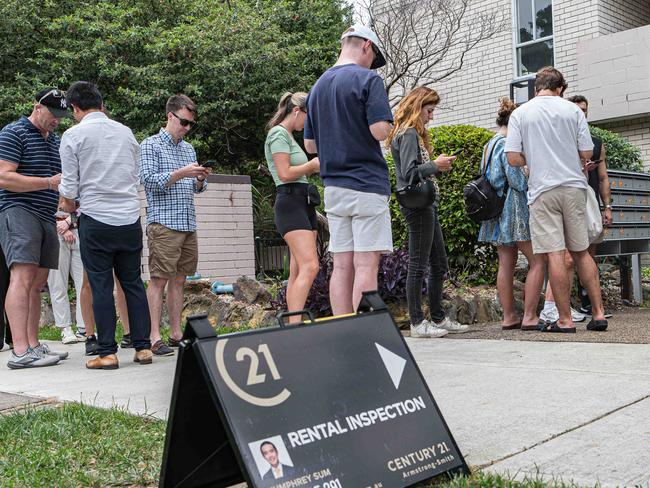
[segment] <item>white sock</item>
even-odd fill
[[[556,305],[554,301],[551,301],[545,300],[544,307],[543,311],[548,312],[554,310],[556,307]]]

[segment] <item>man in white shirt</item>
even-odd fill
[[[79,233],[82,259],[92,289],[93,305],[98,337],[98,357],[87,362],[88,369],[115,369],[119,367],[115,338],[116,316],[113,292],[113,270],[121,284],[127,301],[131,338],[136,351],[134,362],[149,365],[152,361],[149,308],[141,276],[142,229],[140,222],[140,204],[138,196],[139,174],[139,145],[129,128],[108,118],[103,112],[103,99],[96,86],[91,83],[81,81],[73,84],[66,93],[67,104],[72,107],[74,118],[80,123],[64,132],[61,142],[62,181],[59,189],[63,211],[73,211],[75,207],[74,199],[79,195],[80,207]]]
[[[578,269],[580,280],[587,290],[592,303],[593,313],[592,319],[587,328],[591,330],[603,330],[607,328],[596,264],[588,252],[589,243],[586,222],[586,204],[588,184],[582,166],[592,158],[593,144],[585,116],[576,105],[562,98],[567,85],[562,74],[551,66],[538,70],[535,83],[536,97],[515,110],[510,118],[505,149],[510,166],[528,166],[530,174],[528,185],[528,202],[530,209],[530,228],[533,251],[537,254],[547,254],[550,280],[560,317],[557,322],[540,324],[541,330],[551,332],[575,332],[570,311],[569,285],[564,259],[565,249],[570,252]]]

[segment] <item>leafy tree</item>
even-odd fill
[[[636,146],[632,144],[619,134],[600,128],[594,126],[590,126],[590,130],[593,135],[602,139],[606,152],[605,156],[607,168],[626,171],[639,172],[647,172],[643,165],[643,161],[640,149]]]
[[[5,35],[0,39],[0,58],[3,68],[0,72],[0,124],[6,124],[29,110],[32,95],[41,87],[49,85],[64,87],[79,79],[97,83],[105,98],[107,107],[112,116],[131,127],[140,139],[155,133],[165,120],[164,103],[169,95],[183,91],[199,105],[199,126],[191,136],[201,158],[217,158],[225,168],[253,159],[261,159],[265,135],[263,126],[272,113],[282,91],[308,90],[318,77],[337,57],[340,34],[350,22],[350,8],[341,0],[164,0],[84,0],[80,1],[46,0],[31,2],[8,0],[0,6]]]

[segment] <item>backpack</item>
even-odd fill
[[[477,223],[498,217],[502,212],[509,186],[506,178],[506,181],[502,197],[498,196],[497,192],[491,184],[487,177],[492,159],[493,153],[498,141],[496,140],[493,145],[482,173],[480,173],[466,185],[463,192],[465,204],[465,212],[470,219]],[[484,151],[484,159],[487,149],[487,145]]]

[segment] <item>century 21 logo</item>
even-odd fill
[[[227,386],[240,398],[245,401],[254,405],[264,407],[271,407],[276,406],[282,403],[291,395],[290,391],[285,388],[275,396],[268,398],[261,398],[250,394],[242,389],[232,378],[227,370],[224,358],[224,352],[229,339],[222,339],[217,341],[216,354],[216,360],[217,368]],[[267,373],[259,373],[260,356],[262,356],[267,365],[270,372],[271,379],[274,381],[280,380],[281,378],[274,360],[267,344],[260,344],[256,351],[248,347],[242,347],[237,350],[235,354],[235,359],[239,362],[250,360],[249,369],[246,386],[261,384],[267,382]]]

